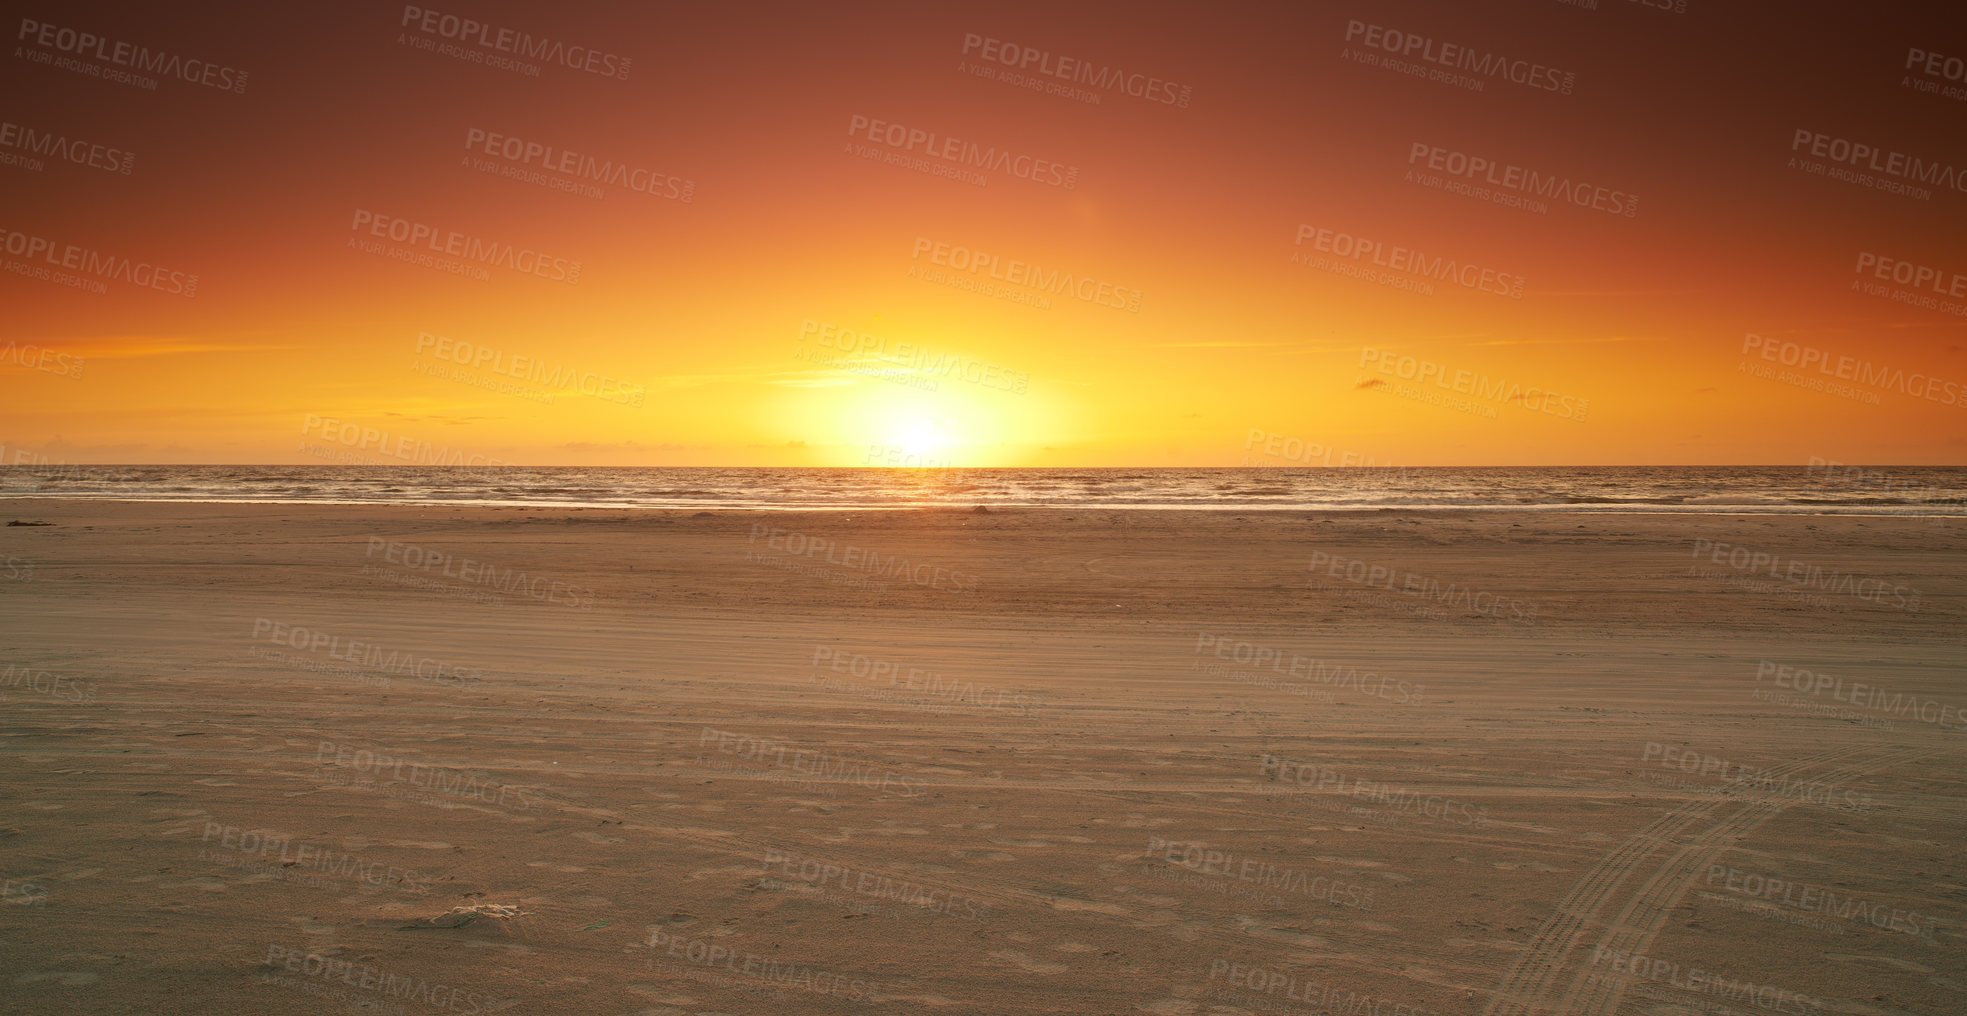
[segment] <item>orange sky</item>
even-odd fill
[[[1962,24],[1841,4],[1785,4],[1752,16],[1720,1],[1499,4],[1114,5],[1063,16],[1049,4],[991,4],[960,14],[895,2],[832,15],[809,5],[691,5],[638,13],[519,4],[212,5],[199,17],[132,4],[14,4],[0,77],[0,441],[7,455],[82,462],[503,462],[648,465],[1193,465],[1967,462],[1967,177],[1967,37]],[[1521,208],[1530,173],[1581,197]]]

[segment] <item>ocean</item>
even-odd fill
[[[71,465],[0,466],[0,496],[215,502],[376,503],[671,509],[855,510],[985,506],[1138,509],[1289,510],[1454,509],[1685,513],[1796,513],[1938,516],[1967,515],[1967,468],[1814,466],[1718,467],[1003,468],[989,469],[784,468]]]

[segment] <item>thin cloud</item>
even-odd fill
[[[1677,295],[1699,293],[1712,293],[1716,290],[1709,288],[1689,289],[1612,290],[1574,291],[1561,291],[1539,290],[1537,295],[1544,296],[1642,296]]]
[[[249,343],[229,344],[223,342],[147,336],[78,336],[74,337],[8,340],[17,346],[41,346],[59,352],[82,356],[87,359],[130,359],[147,357],[215,353],[305,350],[304,345]]]
[[[1489,346],[1544,345],[1556,344],[1565,345],[1575,345],[1632,342],[1657,342],[1666,341],[1664,337],[1652,336],[1609,336],[1593,338],[1507,339],[1493,340],[1484,342],[1466,343],[1471,347]]]
[[[434,423],[446,425],[463,425],[508,419],[502,416],[457,416],[445,414],[410,414],[392,411],[385,411],[380,415],[417,423]]]
[[[1270,348],[1287,346],[1289,343],[1273,342],[1252,342],[1222,340],[1224,341],[1158,343],[1150,344],[1149,348]]]

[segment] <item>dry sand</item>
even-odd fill
[[[1955,1013],[1967,1011],[1963,629],[1967,533],[1959,520],[1496,513],[1222,513],[1082,511],[722,513],[11,501],[5,517],[55,523],[0,530],[0,795],[0,1011],[27,1013],[551,1012],[588,1013]],[[433,919],[468,906],[516,906],[520,916]]]

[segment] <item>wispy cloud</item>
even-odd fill
[[[464,425],[508,419],[501,416],[460,416],[448,414],[413,414],[390,411],[384,411],[380,415],[420,424],[431,423],[452,426]]]
[[[219,340],[137,335],[82,336],[9,340],[17,343],[38,345],[91,359],[121,359],[196,354],[296,350],[311,348],[303,344],[271,343],[260,340],[229,342]]]
[[[1217,341],[1156,343],[1149,344],[1149,348],[1272,348],[1289,346],[1289,343],[1275,342],[1257,342],[1225,340]]]
[[[1573,337],[1530,339],[1499,339],[1481,342],[1466,343],[1469,346],[1557,345],[1580,345],[1631,342],[1656,342],[1667,341],[1663,336],[1605,336],[1588,338]]]

